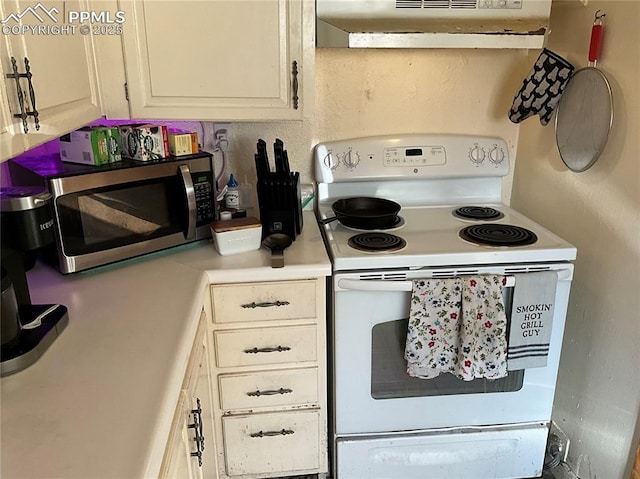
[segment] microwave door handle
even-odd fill
[[[187,229],[185,235],[185,240],[190,240],[195,238],[196,220],[196,203],[195,192],[191,175],[188,165],[179,165],[179,172],[182,179],[184,190],[186,195],[187,203],[188,218]]]

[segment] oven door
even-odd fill
[[[334,391],[334,429],[336,436],[419,430],[450,427],[510,424],[550,420],[572,273],[572,264],[546,265],[510,268],[490,266],[461,270],[436,269],[395,272],[338,273],[334,277],[334,299],[332,324]],[[404,352],[409,311],[411,280],[436,276],[442,277],[477,274],[512,274],[556,268],[559,274],[549,353],[546,367],[512,371],[504,379],[463,381],[450,374],[442,374],[433,380],[408,377]],[[505,306],[510,320],[510,299],[513,288],[505,288]]]

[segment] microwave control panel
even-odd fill
[[[192,173],[196,204],[197,219],[196,222],[197,226],[206,225],[215,219],[215,192],[213,186],[213,176],[211,172]]]

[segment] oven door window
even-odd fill
[[[65,254],[72,256],[86,254],[136,243],[181,232],[186,229],[186,200],[184,190],[177,176],[146,180],[113,187],[100,188],[62,196],[56,202],[60,232]]]
[[[511,392],[520,390],[523,386],[524,376],[524,370],[509,371],[508,376],[497,380],[479,379],[464,381],[449,373],[444,373],[432,379],[424,379],[411,377],[406,373],[407,363],[404,357],[405,346],[408,327],[408,318],[375,324],[372,329],[371,360],[372,367],[371,376],[371,395],[373,399],[385,399],[430,396]],[[512,291],[509,287],[505,292],[504,300],[507,312],[507,319],[510,324],[510,310],[512,299]]]

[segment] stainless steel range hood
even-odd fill
[[[317,16],[317,47],[381,48],[514,48],[537,49],[544,45],[549,24],[551,0],[316,0]]]

